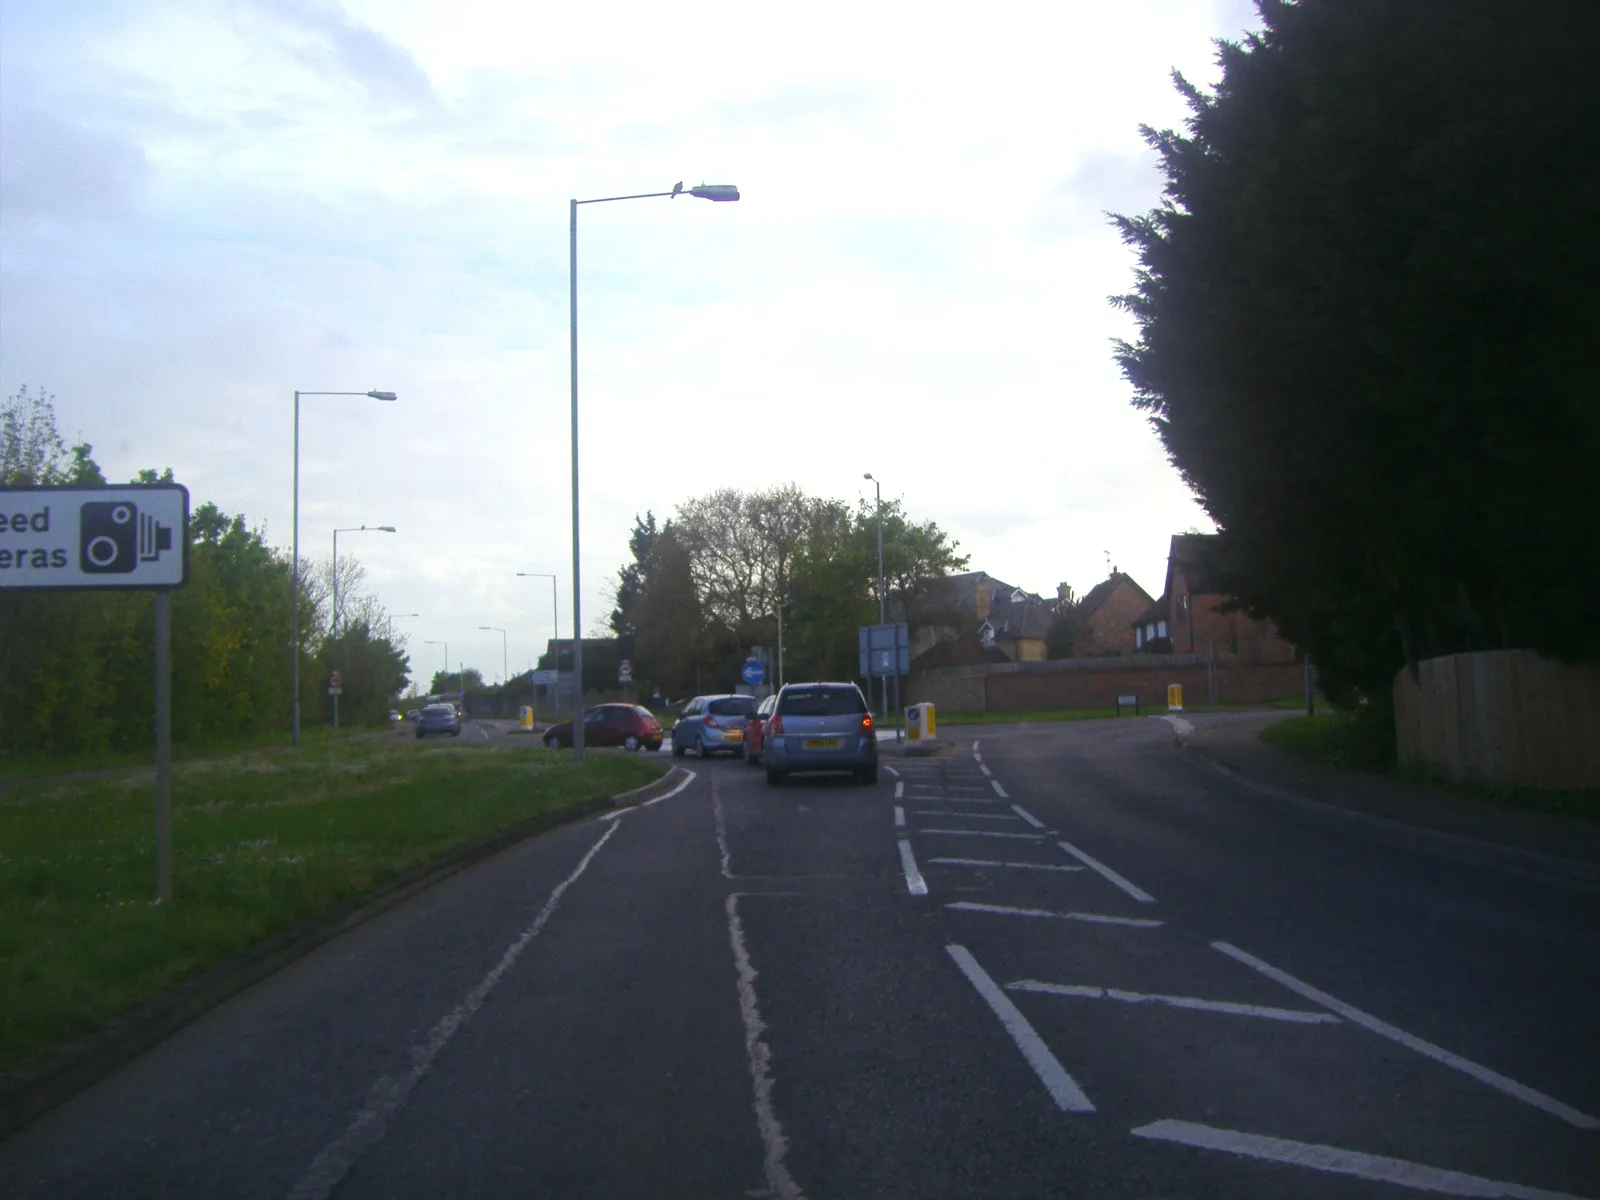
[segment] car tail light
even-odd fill
[[[781,716],[773,715],[767,720],[765,732],[769,735],[783,735],[783,729]]]
[[[703,725],[708,728],[720,728],[720,726],[714,717],[708,714],[704,719]]]
[[[874,723],[871,713],[863,713],[861,721],[861,727],[864,732],[872,730]]]

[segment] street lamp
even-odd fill
[[[294,395],[293,483],[293,551],[291,615],[293,655],[292,662],[292,743],[297,748],[300,740],[299,654],[300,647],[298,621],[299,578],[298,563],[298,514],[300,439],[300,400],[302,396],[367,396],[381,401],[392,402],[398,399],[395,392],[376,390],[357,392],[295,391]]]
[[[548,578],[552,586],[552,641],[553,649],[552,654],[553,668],[559,681],[559,619],[557,581],[556,575],[551,573],[516,572],[518,577]],[[548,692],[551,703],[552,716],[558,715],[557,687],[553,684],[548,686]],[[536,694],[530,681],[530,704],[534,703]]]
[[[686,192],[680,180],[670,191],[605,197],[586,200],[570,199],[569,222],[570,235],[569,280],[571,415],[571,476],[573,611],[574,632],[573,659],[574,692],[573,701],[573,760],[581,764],[584,750],[581,610],[579,496],[577,266],[578,206],[635,199],[665,197],[674,198]],[[735,185],[701,185],[687,190],[687,194],[716,202],[738,201],[741,195]]]
[[[339,626],[339,616],[338,535],[343,532],[380,531],[392,533],[398,532],[394,526],[369,527],[363,526],[338,528],[333,530],[332,584],[332,608],[330,626],[330,640],[332,644],[332,652],[330,656],[330,666],[336,667],[336,661]],[[339,728],[339,694],[335,693],[333,697],[333,728],[336,735]]]
[[[444,649],[445,668],[444,674],[447,684],[449,671],[448,667],[449,661],[447,640],[425,640],[424,644],[429,645],[442,645]]]
[[[503,662],[502,687],[508,680],[509,675],[508,666],[507,637],[505,628],[482,626],[478,629],[485,631],[498,631],[502,633],[503,651]]]

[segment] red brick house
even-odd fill
[[[1076,654],[1087,657],[1135,653],[1138,647],[1134,625],[1153,602],[1152,597],[1129,575],[1114,569],[1112,574],[1089,590],[1075,606],[1077,622]],[[1068,585],[1062,584],[1058,594],[1065,596]]]
[[[1233,654],[1254,662],[1292,662],[1298,657],[1296,649],[1279,635],[1270,621],[1253,618],[1241,611],[1222,611],[1230,598],[1207,577],[1206,554],[1216,535],[1180,534],[1171,537],[1164,594],[1133,622],[1134,637],[1138,648],[1189,654]]]

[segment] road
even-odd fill
[[[1183,750],[1161,719],[960,729],[954,754],[887,762],[876,789],[818,777],[774,789],[741,762],[688,760],[696,778],[661,802],[536,838],[449,880],[318,950],[0,1145],[0,1192],[8,1196],[249,1197],[537,1196],[572,1197],[1389,1197],[1409,1194],[1600,1198],[1600,888],[1256,794]]]

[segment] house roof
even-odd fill
[[[1055,603],[1039,595],[1013,586],[980,570],[945,577],[941,582],[938,602],[946,611],[977,617],[977,596],[980,585],[986,584],[992,589],[986,619],[999,637],[1044,637],[1054,613]]]
[[[1130,624],[1136,628],[1155,621],[1166,621],[1170,619],[1170,598],[1168,594],[1164,594],[1160,598],[1154,601]]]
[[[1079,602],[1077,608],[1080,618],[1086,618],[1092,615],[1116,590],[1120,584],[1125,583],[1132,587],[1147,603],[1152,601],[1150,595],[1130,576],[1119,571],[1114,571],[1110,576],[1090,589]]]

